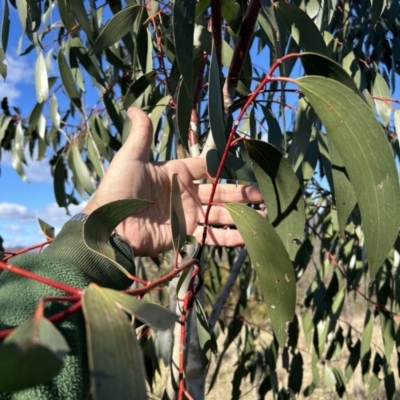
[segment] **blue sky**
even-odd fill
[[[70,218],[63,209],[59,208],[55,202],[48,158],[40,162],[26,154],[26,158],[28,165],[25,170],[29,183],[25,183],[14,170],[12,166],[10,153],[2,151],[0,166],[1,170],[0,181],[0,235],[4,240],[3,245],[7,248],[18,246],[29,246],[44,240],[36,218],[42,219],[59,230],[64,223]],[[28,116],[36,102],[36,98],[34,82],[34,68],[36,57],[35,50],[23,57],[19,57],[16,52],[18,41],[20,37],[21,30],[14,7],[10,7],[11,19],[10,37],[7,52],[8,75],[5,82],[0,76],[0,100],[7,96],[10,105],[21,108],[23,116]],[[79,211],[83,206],[70,206],[71,215]]]

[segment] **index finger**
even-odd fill
[[[214,197],[213,202],[220,203],[234,202],[245,203],[263,203],[264,201],[261,195],[259,188],[255,186],[246,185],[224,184],[218,184]],[[197,187],[198,195],[200,199],[203,204],[208,204],[212,189],[212,184],[198,184]]]

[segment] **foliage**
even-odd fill
[[[10,31],[9,9],[16,6],[23,33],[19,51],[21,56],[36,51],[35,80],[37,103],[27,116],[3,99],[0,120],[0,151],[10,151],[16,172],[25,180],[25,149],[42,159],[51,150],[50,166],[54,179],[55,200],[63,208],[93,193],[107,164],[125,141],[124,112],[130,106],[140,107],[150,115],[154,130],[152,157],[157,162],[179,157],[205,156],[212,184],[239,183],[258,184],[265,202],[267,218],[259,216],[259,206],[226,205],[246,242],[251,262],[241,250],[207,248],[201,242],[195,256],[202,255],[202,262],[190,256],[170,274],[163,258],[143,261],[150,268],[140,268],[139,284],[147,283],[155,268],[152,285],[131,290],[130,295],[142,295],[159,286],[161,292],[152,299],[165,306],[168,289],[184,301],[179,314],[183,335],[189,329],[188,342],[200,348],[203,378],[211,356],[217,360],[207,382],[211,394],[227,350],[236,345],[237,362],[233,368],[231,398],[240,398],[242,380],[258,381],[260,398],[271,392],[285,399],[297,394],[309,396],[320,386],[342,397],[356,374],[361,374],[366,393],[372,396],[382,383],[389,399],[399,390],[391,354],[399,355],[399,247],[400,195],[395,157],[400,158],[397,133],[400,128],[399,100],[391,99],[400,69],[400,26],[399,1],[298,1],[238,0],[110,1],[100,5],[93,1],[74,0],[66,1],[4,0],[0,72],[5,79],[7,72],[6,50]],[[158,335],[150,334],[137,340],[120,308],[122,296],[91,285],[83,294],[83,311],[87,321],[90,367],[98,373],[93,384],[98,398],[108,398],[111,389],[144,397],[144,376],[137,372],[141,344],[150,389],[154,390],[160,357],[166,353]],[[42,339],[33,346],[36,356],[47,354],[56,365],[64,344],[40,314],[9,335],[0,349],[3,355],[19,349],[23,335],[32,336],[36,329],[43,329],[50,346],[43,347]],[[99,220],[87,221],[88,246],[107,257],[105,238],[126,211],[126,205],[114,204],[115,213],[103,228]],[[180,373],[172,387],[182,399],[187,391],[195,398],[203,398],[202,390],[184,374],[183,358],[171,351]],[[174,177],[172,220],[176,255],[186,234]],[[359,332],[351,319],[342,324],[345,306],[352,303],[352,294],[363,298],[364,325]],[[261,294],[267,306],[269,323],[274,333],[267,341],[259,339],[264,327],[251,319],[266,312],[252,309],[252,301],[260,302]],[[104,371],[115,373],[121,379],[117,389],[101,385]],[[205,304],[195,299],[195,313],[189,312],[203,280],[187,279],[200,274],[204,276]],[[379,325],[384,345],[371,347],[374,325]],[[104,345],[126,357],[106,359]],[[219,336],[224,341],[219,354],[210,355]],[[105,332],[107,313],[113,313],[116,322]],[[282,382],[277,380],[277,365],[287,374]],[[235,309],[229,316],[223,308],[232,300]],[[140,309],[126,307],[128,314],[140,317]],[[221,272],[226,261],[230,267],[229,277]],[[308,268],[314,248],[315,271]],[[190,330],[189,318],[197,320],[195,332]],[[311,381],[305,381],[305,371],[311,371]],[[168,311],[164,308],[157,308],[156,314]],[[100,326],[102,334],[93,335]],[[0,365],[3,372],[6,356]]]

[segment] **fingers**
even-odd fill
[[[129,137],[120,151],[121,152],[128,152],[130,160],[139,160],[143,162],[149,162],[149,153],[153,137],[153,129],[151,121],[145,113],[138,108],[128,108],[125,124],[130,124]],[[127,129],[125,125],[123,129]]]
[[[168,170],[178,173],[182,172],[182,168],[186,168],[186,169],[190,176],[190,179],[194,181],[197,180],[205,179],[207,170],[206,165],[206,159],[203,157],[197,157],[193,158],[190,158],[168,161]]]
[[[214,197],[213,202],[218,203],[240,202],[241,203],[263,203],[262,197],[258,187],[254,186],[241,185],[227,184],[219,184],[216,189]],[[207,204],[209,200],[212,188],[212,184],[202,184],[197,186],[198,194],[200,200],[203,204]]]
[[[206,245],[234,247],[243,246],[244,242],[238,230],[231,229],[226,229],[208,228],[207,230]],[[203,227],[200,226],[195,229],[194,235],[200,244],[202,240],[203,231]]]
[[[209,225],[224,226],[233,226],[234,222],[229,212],[225,207],[221,206],[211,206],[208,222]],[[204,223],[204,217],[206,213],[207,206],[202,206],[202,214],[200,217],[199,223]],[[266,216],[265,212],[258,210],[257,212],[264,217]]]

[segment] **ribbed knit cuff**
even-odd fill
[[[132,283],[111,261],[100,255],[90,250],[85,244],[83,240],[83,227],[84,223],[82,220],[72,219],[65,224],[60,232],[49,246],[43,252],[47,257],[51,256],[58,260],[74,265],[86,275],[90,281],[100,285],[118,290],[122,290],[128,288]],[[116,261],[131,274],[135,274],[135,265],[133,259],[133,253],[124,241],[115,234],[110,237],[109,243],[114,251]]]

